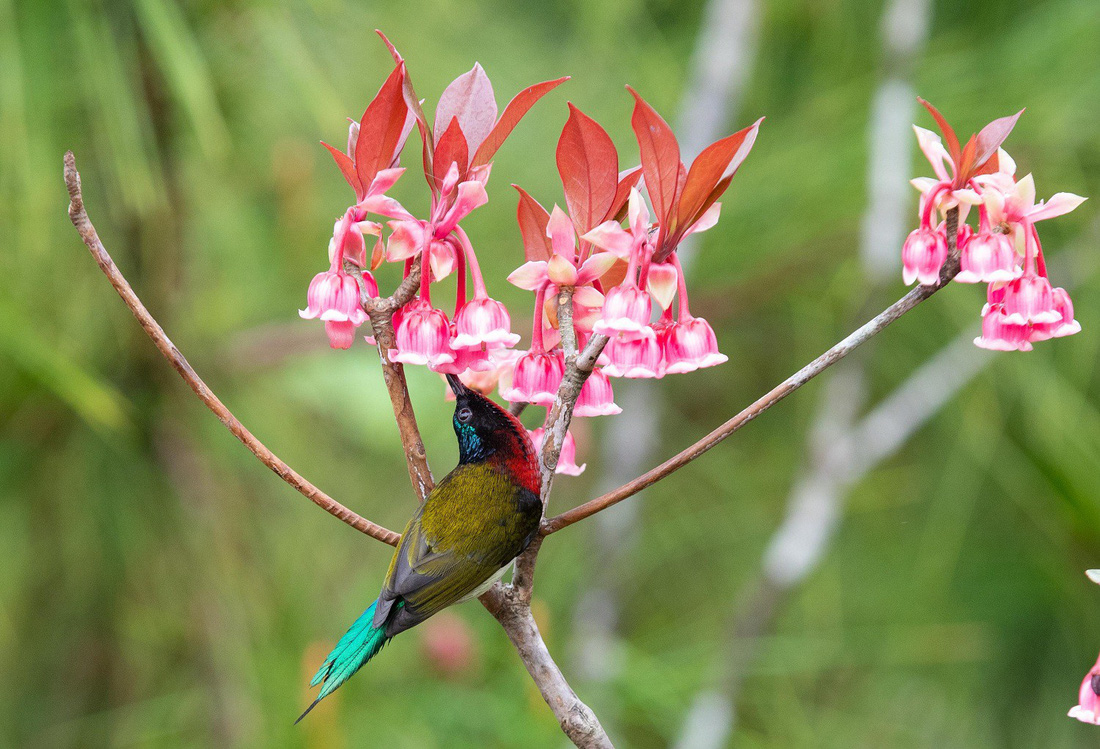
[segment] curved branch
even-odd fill
[[[899,300],[766,394],[703,438],[655,468],[618,488],[544,522],[542,530],[543,536],[556,532],[632,496],[695,460],[768,409],[843,358],[943,287],[958,273],[959,267],[952,229],[957,225],[957,208],[948,212],[947,224],[951,247],[949,258],[942,270],[939,282],[933,286],[917,286]]]
[[[204,403],[219,419],[254,455],[277,475],[322,509],[359,531],[389,545],[396,545],[400,535],[362,517],[341,504],[308,481],[280,459],[264,445],[239,421],[202,380],[140,300],[108,254],[86,212],[82,198],[80,178],[73,154],[69,150],[64,157],[64,175],[70,198],[69,213],[70,219],[102,271],[158,349]]]

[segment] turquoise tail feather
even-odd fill
[[[375,602],[358,618],[340,640],[311,680],[310,686],[322,685],[317,697],[295,722],[301,721],[319,702],[338,688],[380,651],[389,638],[385,634],[385,624],[378,628],[373,627],[373,620],[377,603]],[[404,604],[400,600],[395,609]]]

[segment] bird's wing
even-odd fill
[[[516,486],[506,478],[482,467],[466,466],[462,471],[457,470],[441,481],[408,525],[393,559],[381,597],[390,600],[400,597],[406,602],[400,613],[404,630],[462,599],[507,564],[521,551],[537,524],[537,517],[531,528],[523,515],[516,512]]]

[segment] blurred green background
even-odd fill
[[[218,746],[561,747],[565,741],[496,623],[474,603],[404,636],[296,729],[309,672],[376,593],[391,552],[309,505],[250,456],[199,403],[154,349],[98,271],[67,220],[61,153],[75,150],[89,212],[105,243],[144,301],[223,400],[270,448],[333,496],[389,528],[401,528],[414,503],[373,349],[329,350],[319,325],[297,319],[310,277],[324,266],[332,223],[352,197],[318,139],[339,144],[392,65],[371,29],[384,28],[406,56],[421,95],[433,102],[447,82],[478,59],[491,76],[501,105],[524,85],[568,73],[575,78],[541,102],[498,155],[487,205],[466,221],[494,295],[509,303],[522,332],[531,297],[503,282],[521,258],[512,181],[548,205],[562,200],[552,152],[570,100],[605,124],[629,164],[636,161],[624,83],[630,82],[672,121],[681,107],[704,6],[671,0],[352,2],[348,0],[0,0],[0,250],[7,279],[0,294],[0,738],[3,746]],[[1064,717],[1100,645],[1100,592],[1081,572],[1100,565],[1100,295],[1089,261],[1097,249],[1093,200],[1068,217],[1040,226],[1054,268],[1085,267],[1070,279],[1083,334],[997,357],[902,448],[856,484],[822,563],[780,603],[740,681],[736,721],[724,744],[742,747],[1094,747],[1100,731]],[[758,144],[727,195],[721,224],[704,236],[693,270],[693,308],[715,324],[728,365],[658,382],[644,406],[660,416],[658,460],[692,441],[842,337],[862,313],[903,292],[899,279],[875,290],[862,278],[858,246],[867,193],[867,134],[873,93],[893,64],[877,40],[882,3],[865,0],[769,0],[761,3],[747,87],[729,132],[767,114]],[[541,553],[535,605],[551,651],[621,746],[673,746],[697,693],[723,678],[720,658],[801,466],[823,386],[816,381],[716,450],[647,493],[629,534],[599,538],[593,521],[554,536]],[[994,117],[1029,108],[1007,145],[1023,173],[1035,170],[1041,197],[1059,191],[1100,195],[1100,6],[1093,0],[935,1],[927,44],[904,74],[966,134]],[[956,285],[881,335],[863,364],[872,403],[978,320],[982,289]],[[600,547],[615,547],[616,667],[601,678],[579,677],[577,616]],[[409,380],[436,475],[457,456],[438,378],[417,369]],[[601,419],[577,429],[588,473],[556,484],[555,508],[580,503],[602,487]],[[423,210],[424,188],[410,172],[394,195]],[[449,670],[438,652],[451,649],[463,657]],[[910,147],[914,176],[930,171]]]

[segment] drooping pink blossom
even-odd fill
[[[668,374],[686,373],[701,368],[714,366],[727,362],[729,357],[719,352],[715,333],[705,319],[688,316],[664,327],[659,334],[664,360],[664,372]]]
[[[654,333],[650,323],[652,312],[652,302],[649,293],[631,283],[621,285],[613,288],[605,294],[602,316],[593,326],[593,332],[610,336],[621,334],[626,337],[653,337]]]
[[[1029,340],[1029,326],[1011,321],[1005,313],[1003,305],[999,304],[987,305],[982,317],[982,335],[974,340],[975,345],[981,348],[998,351],[1029,351],[1033,348]]]
[[[510,402],[524,402],[542,406],[549,406],[553,404],[563,377],[564,365],[560,350],[547,352],[532,349],[517,359],[513,369],[511,386],[501,392],[501,397]]]
[[[929,228],[921,228],[910,233],[903,246],[902,253],[904,283],[908,285],[918,280],[923,285],[934,285],[939,282],[940,271],[947,257],[948,249],[946,239],[939,232]]]
[[[445,313],[441,310],[433,308],[428,300],[420,298],[407,304],[395,329],[396,347],[387,353],[392,362],[438,367],[455,361],[455,353],[450,344],[449,322]]]
[[[1081,325],[1074,317],[1074,308],[1068,292],[1060,287],[1052,289],[1053,308],[1060,316],[1059,320],[1051,323],[1035,323],[1031,325],[1029,341],[1038,342],[1048,340],[1052,338],[1063,337],[1075,334],[1081,331]]]
[[[1007,322],[1022,325],[1034,323],[1053,323],[1061,321],[1062,315],[1055,309],[1053,292],[1048,279],[1034,273],[1025,273],[1024,275],[1008,283],[1004,288],[1003,307]]]
[[[607,375],[599,367],[595,367],[585,382],[575,403],[574,416],[581,417],[594,417],[620,414],[622,410],[614,401],[613,389]]]
[[[604,373],[612,377],[637,378],[658,378],[663,376],[661,347],[655,336],[643,336],[632,339],[625,339],[619,336],[610,339],[603,351],[601,358]]]
[[[1010,281],[1020,276],[1024,270],[1019,264],[1012,240],[1006,234],[995,232],[982,232],[968,240],[960,249],[960,271],[954,279],[962,283],[996,282]]]
[[[303,319],[321,319],[324,323],[332,348],[345,349],[350,347],[354,334],[355,328],[365,322],[366,315],[360,304],[360,290],[356,279],[337,268],[317,274],[310,283],[307,295],[307,308],[298,312]],[[377,286],[369,272],[364,272],[363,276],[368,290],[377,295]]]
[[[488,298],[474,298],[461,307],[455,318],[455,335],[451,344],[455,349],[474,348],[484,346],[490,349],[514,346],[520,340],[520,336],[511,332],[510,317],[506,308],[501,302]]]

